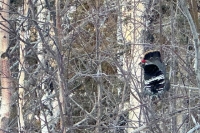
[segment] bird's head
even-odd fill
[[[151,62],[151,61],[143,59],[142,59],[140,63],[139,64],[141,67],[145,69],[145,68],[149,68],[150,67],[151,69],[151,66],[155,66],[156,65]]]
[[[145,63],[146,65],[147,60],[144,59],[143,58],[139,64],[141,67],[144,67]]]

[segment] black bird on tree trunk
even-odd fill
[[[162,61],[161,59],[161,55],[159,51],[149,51],[145,53],[143,59],[141,60],[140,65],[143,68],[144,72],[144,89],[143,91],[145,95],[154,96],[161,98],[161,97],[164,93],[170,89],[170,84],[169,80],[166,75],[166,70],[165,65]]]

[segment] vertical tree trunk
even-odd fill
[[[59,98],[60,106],[60,126],[61,132],[66,133],[66,129],[68,128],[69,130],[72,125],[71,110],[70,111],[71,106],[69,102],[69,96],[64,94],[69,94],[67,89],[66,86],[64,79],[63,72],[63,65],[64,67],[63,60],[62,46],[61,42],[62,36],[61,23],[61,19],[60,12],[61,14],[60,5],[60,0],[56,0],[55,2],[56,10],[56,28],[55,33],[57,49],[57,57],[58,71],[57,76],[58,74],[59,93]],[[64,114],[66,114],[66,118],[65,116]],[[71,132],[73,131],[68,131]]]
[[[100,63],[97,69],[97,92],[98,94],[97,99],[96,103],[97,101],[97,117],[96,126],[95,133],[99,133],[103,132],[101,130],[101,124],[102,110],[102,102],[101,104],[102,100],[102,81],[100,75],[101,71],[102,73],[101,69],[101,65]]]
[[[184,0],[179,0],[180,6],[181,8],[183,13],[187,19],[187,20],[189,24],[193,39],[193,43],[195,51],[195,57],[194,61],[195,61],[194,65],[194,69],[196,73],[197,87],[198,88],[200,88],[200,56],[200,38],[199,34],[200,28],[198,11],[197,6],[198,8],[197,0],[188,0],[190,1]],[[189,94],[193,91],[189,90],[188,92],[189,98],[189,103],[188,101],[189,107],[189,114],[188,112],[189,118],[191,114],[190,109],[191,109],[190,98],[193,95]],[[183,130],[187,130],[189,129],[183,128]],[[188,10],[188,3],[190,8]],[[200,95],[200,89],[198,89],[199,93]],[[190,120],[188,123],[190,124]],[[185,113],[183,116],[185,115],[186,117]],[[188,133],[190,132],[189,130]],[[191,132],[193,132],[192,130]]]
[[[45,8],[45,0],[38,1],[38,5],[37,9],[38,15],[39,24],[39,28],[43,30],[41,33],[43,33],[42,36],[38,31],[38,40],[39,42],[37,46],[38,57],[39,61],[39,65],[41,65],[40,70],[42,74],[39,76],[41,76],[40,78],[42,83],[41,84],[41,89],[42,89],[38,94],[41,99],[41,104],[42,107],[40,111],[41,127],[41,132],[44,133],[54,132],[54,129],[56,120],[54,115],[56,114],[52,113],[52,114],[50,113],[54,111],[53,110],[52,103],[48,88],[44,88],[49,86],[45,86],[46,80],[49,78],[47,74],[42,70],[43,68],[47,69],[45,63],[45,59],[44,50],[45,48],[43,44],[44,43],[42,39],[40,39],[45,37],[43,36],[45,30],[44,30],[46,25],[44,25],[48,20],[49,17],[46,9]],[[40,95],[43,94],[40,92],[44,91],[45,93],[44,95]]]
[[[95,8],[97,13],[95,18],[95,22],[94,26],[95,24],[96,36],[96,52],[97,68],[97,94],[98,92],[97,101],[97,117],[96,126],[95,133],[101,133],[101,124],[102,108],[102,102],[101,104],[102,100],[102,80],[100,74],[101,72],[102,74],[102,71],[100,59],[100,38],[99,21],[99,1],[97,0],[94,2],[96,3],[96,7]]]
[[[41,131],[42,133],[46,133],[50,132],[48,121],[48,119],[47,118],[49,114],[47,110],[46,112],[46,109],[42,108],[42,110],[40,110],[41,127]],[[43,22],[45,22],[46,18],[45,13],[45,9],[44,8],[45,6],[44,2],[46,1],[42,0],[37,2],[39,6],[37,8],[37,12],[41,14],[38,15],[38,20],[40,21],[39,26],[42,30],[44,27],[42,23]],[[43,46],[42,41],[40,41],[37,46],[38,55],[37,55],[39,60],[41,64],[39,64],[44,66],[45,63],[44,59]],[[44,104],[48,103],[46,104],[50,103],[46,101],[48,98],[48,94],[44,94],[44,96],[42,96],[41,95],[40,91],[39,94],[38,94],[40,98],[42,97],[42,102],[40,103]],[[44,91],[46,93],[44,89],[45,89],[44,84],[45,83],[42,83],[41,86],[42,91]],[[36,39],[41,40],[40,34],[38,32],[38,38]],[[42,81],[44,81],[44,75],[43,73],[42,77],[40,77]]]
[[[25,125],[23,115],[24,98],[24,85],[25,75],[24,66],[25,68],[24,64],[25,56],[24,58],[25,54],[25,43],[21,41],[20,42],[20,47],[19,49],[20,53],[19,70],[19,92],[18,90],[19,98],[18,100],[19,104],[18,113],[19,117],[18,119],[18,123],[19,133],[24,132],[25,128]],[[20,27],[21,29],[20,38],[24,40],[26,40],[27,36],[27,25],[26,21],[24,22],[24,18],[21,18],[21,22],[23,23],[25,23]],[[24,3],[23,7],[19,7],[20,13],[21,13],[25,16],[27,16],[28,8],[28,0],[25,0]]]
[[[49,1],[42,0],[40,1],[38,1],[39,6],[38,6],[37,10],[39,14],[38,16],[39,24],[38,23],[39,27],[38,30],[40,30],[38,33],[38,42],[39,40],[42,41],[38,43],[38,58],[40,61],[40,65],[41,65],[40,69],[42,73],[41,78],[41,83],[42,81],[41,88],[43,92],[44,90],[45,94],[42,96],[41,97],[40,91],[39,94],[40,98],[42,97],[42,100],[41,98],[42,107],[43,107],[40,113],[41,123],[41,132],[44,133],[55,132],[56,126],[57,125],[60,113],[60,109],[58,107],[58,102],[55,93],[58,92],[54,89],[56,88],[51,88],[50,82],[52,82],[48,80],[51,79],[51,75],[43,69],[46,69],[47,71],[50,70],[50,67],[46,59],[48,59],[48,56],[45,56],[46,53],[44,52],[49,42],[45,42],[50,38],[47,38],[50,31],[46,30],[47,29],[49,28],[50,17],[50,13],[46,8],[48,3],[45,3]]]
[[[60,10],[61,12],[60,7],[60,0],[56,0],[55,2],[56,10],[56,31],[55,35],[56,39],[56,44],[58,48],[57,50],[58,66],[58,74],[59,90],[59,100],[61,105],[60,112],[60,128],[63,133],[67,132],[66,131],[65,122],[65,118],[63,114],[65,114],[66,113],[65,108],[65,92],[64,88],[65,86],[62,80],[63,79],[62,76],[62,54],[61,37],[61,25]],[[70,123],[67,123],[68,127],[69,126],[68,124]]]
[[[118,17],[118,26],[117,37],[118,43],[122,43],[126,52],[124,55],[123,62],[123,69],[130,73],[127,77],[127,83],[130,83],[131,90],[130,97],[130,102],[128,107],[125,103],[124,108],[135,108],[129,112],[129,119],[131,120],[128,124],[128,126],[127,131],[130,133],[134,131],[134,129],[139,127],[140,125],[141,118],[140,99],[139,95],[138,95],[141,90],[141,69],[139,65],[138,65],[140,61],[140,57],[141,57],[143,52],[143,48],[142,45],[138,45],[139,42],[140,44],[142,40],[141,33],[144,27],[143,28],[142,22],[143,24],[142,18],[142,14],[144,10],[144,7],[142,3],[138,0],[132,0],[125,4],[132,4],[130,8],[123,6],[122,5],[123,1],[119,1],[119,11],[122,15]]]
[[[5,0],[2,2],[1,0],[0,5],[0,9],[1,7],[0,14],[0,35],[1,53],[2,54],[1,57],[1,91],[2,97],[0,115],[1,115],[0,120],[0,133],[7,130],[8,129],[10,113],[11,99],[12,85],[10,67],[8,55],[7,50],[9,46],[9,33],[7,32],[9,28],[9,23],[6,21],[9,20],[9,0]]]
[[[199,89],[200,87],[200,62],[199,63],[200,59],[200,49],[199,51],[200,44],[198,32],[198,29],[196,29],[200,26],[198,26],[199,24],[196,19],[197,19],[196,17],[194,21],[192,18],[192,16],[189,11],[188,8],[187,4],[185,0],[179,0],[181,8],[188,21],[190,28],[193,38],[193,42],[195,50],[195,57],[194,70],[195,68],[197,83]],[[197,15],[193,14],[194,17]],[[200,91],[199,92],[200,94]]]
[[[140,126],[141,117],[140,100],[139,94],[141,87],[141,69],[139,65],[138,65],[143,52],[143,48],[142,45],[138,45],[139,42],[140,44],[142,40],[141,33],[143,28],[144,28],[142,24],[143,23],[142,18],[142,14],[144,10],[144,7],[142,3],[138,0],[131,0],[130,3],[131,3],[133,8],[129,9],[125,7],[122,7],[122,13],[124,16],[124,18],[127,18],[127,22],[123,23],[122,30],[122,34],[126,47],[130,47],[129,51],[130,52],[125,54],[123,64],[124,69],[128,72],[130,72],[129,76],[128,77],[130,84],[131,89],[130,100],[130,108],[134,108],[134,110],[130,111],[129,114],[129,119],[132,121],[129,124],[128,132],[130,132],[130,133],[134,131],[134,126],[136,128]],[[130,42],[131,46],[127,46]]]
[[[171,42],[173,50],[174,51],[178,52],[176,47],[175,45],[175,41],[174,34],[175,36],[174,27],[174,15],[173,4],[173,0],[171,0],[170,8],[171,12],[170,14],[171,18],[170,16],[171,22],[171,31],[172,33],[171,38]],[[170,67],[171,71],[172,71],[171,80],[174,84],[177,84],[178,80],[177,73],[178,68],[178,64],[176,58],[173,57],[171,60],[172,60]],[[182,114],[178,114],[177,116],[173,116],[171,120],[172,125],[171,130],[172,128],[171,132],[176,132],[177,130],[177,124],[180,125],[182,124]],[[181,100],[173,98],[171,98],[172,100],[170,102],[170,111],[173,112],[177,109],[177,105],[181,107],[182,105],[180,104],[182,104]],[[178,92],[176,88],[171,88],[170,92],[170,96],[169,98],[174,96],[174,94],[177,95],[177,91]],[[168,131],[169,133],[169,128]],[[162,123],[164,124],[166,123]],[[165,126],[167,125],[163,125]]]

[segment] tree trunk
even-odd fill
[[[131,91],[130,95],[130,99],[129,108],[135,108],[129,112],[129,118],[131,121],[127,124],[129,125],[128,132],[132,133],[136,127],[137,129],[140,125],[140,122],[142,118],[141,115],[140,99],[139,94],[141,90],[141,69],[139,65],[138,65],[143,52],[143,46],[138,44],[139,43],[141,44],[142,39],[141,38],[141,33],[144,27],[143,28],[142,22],[143,24],[142,18],[142,14],[144,11],[144,7],[142,3],[138,0],[132,0],[130,3],[132,4],[132,8],[122,7],[122,12],[124,19],[128,19],[122,24],[122,37],[124,42],[123,42],[126,48],[128,49],[124,56],[123,63],[123,69],[124,69],[128,72],[129,72],[127,79],[129,79],[130,87]]]
[[[45,31],[46,26],[49,26],[44,23],[46,23],[50,21],[50,16],[48,10],[46,9],[45,0],[40,0],[42,1],[38,1],[38,5],[37,10],[39,14],[38,17],[39,23],[38,25],[40,29],[37,30],[44,29],[40,31],[42,33],[38,32],[38,41],[39,41],[37,49],[38,53],[39,64],[41,73],[40,77],[41,87],[41,91],[39,91],[38,95],[41,100],[42,107],[40,111],[41,127],[41,132],[44,133],[55,132],[55,127],[57,123],[58,119],[58,115],[59,109],[55,108],[57,107],[57,105],[52,103],[57,103],[55,96],[53,96],[55,91],[51,92],[50,93],[49,79],[51,78],[50,76],[44,69],[48,70],[50,66],[46,65],[46,58],[44,50],[45,48],[44,42],[46,38],[45,38],[44,34],[48,34]],[[40,92],[44,92],[44,95],[40,95],[43,94]],[[41,39],[43,38],[44,40]],[[55,112],[56,110],[56,114]]]
[[[48,120],[48,117],[49,113],[48,109],[46,109],[42,108],[40,111],[41,127],[41,131],[42,133],[46,133],[50,132]],[[41,29],[45,28],[44,27],[42,23],[43,22],[45,22],[46,18],[45,14],[44,3],[46,1],[42,0],[37,2],[39,6],[37,8],[37,12],[41,13],[38,16],[38,20],[41,22],[38,24]],[[43,77],[40,77],[42,82],[41,86],[42,91],[46,92],[45,93],[42,97],[41,94],[40,90],[38,93],[38,94],[41,99],[41,105],[42,103],[41,107],[42,106],[44,105],[48,107],[51,106],[46,104],[51,104],[48,101],[48,94],[46,94],[47,92],[45,90],[45,84],[43,82],[45,82],[45,74],[40,75]],[[37,48],[38,54],[38,56],[37,54],[39,60],[41,64],[40,65],[44,66],[45,62],[44,59],[43,46],[42,41],[40,41],[38,44]],[[38,40],[41,40],[41,38],[39,32],[38,35]],[[41,68],[42,70],[42,67]]]
[[[97,14],[95,18],[95,22],[94,26],[95,24],[96,36],[96,52],[97,68],[97,94],[98,92],[97,97],[97,117],[96,126],[95,133],[99,133],[103,132],[101,130],[101,125],[102,109],[102,86],[103,82],[102,84],[102,79],[100,75],[101,72],[102,74],[102,69],[100,59],[100,44],[101,46],[100,41],[101,43],[100,37],[99,22],[100,24],[99,17],[99,1],[97,0],[95,1],[96,7],[95,7]]]
[[[199,25],[196,21],[197,21],[196,19],[198,18],[195,18],[195,20],[192,19],[192,15],[190,13],[188,9],[187,2],[186,4],[185,0],[179,0],[180,2],[181,8],[188,21],[190,28],[193,38],[194,45],[195,51],[195,57],[194,70],[195,68],[197,83],[199,89],[200,87],[200,62],[199,64],[200,56],[200,50],[199,52],[200,43],[199,38],[198,31],[197,27],[198,29]],[[193,14],[194,18],[196,15],[197,14]],[[199,92],[200,94],[200,91]]]
[[[62,35],[61,24],[61,20],[60,11],[61,13],[60,6],[60,0],[56,0],[55,2],[56,10],[56,30],[55,34],[56,38],[56,44],[58,48],[57,51],[57,55],[58,71],[58,76],[59,92],[59,100],[61,105],[60,110],[60,128],[63,133],[66,133],[66,126],[70,127],[71,125],[70,118],[66,118],[68,119],[66,120],[63,114],[65,114],[69,115],[69,112],[66,112],[66,104],[67,104],[65,99],[65,84],[63,80],[63,64],[64,66],[62,59],[62,52],[61,39]],[[67,125],[64,123],[67,122]]]
[[[9,23],[6,21],[9,20],[9,0],[4,0],[4,2],[0,2],[0,9],[1,7],[0,14],[1,14],[0,19],[0,35],[1,53],[1,91],[2,97],[0,115],[1,115],[0,120],[0,133],[4,131],[8,130],[9,121],[11,106],[11,97],[12,87],[11,74],[9,60],[7,50],[9,46],[9,33],[7,32],[9,27]]]
[[[18,116],[19,114],[18,123],[19,133],[24,132],[25,128],[25,125],[23,115],[24,98],[24,92],[25,94],[24,87],[25,74],[24,67],[25,63],[24,65],[25,56],[24,58],[25,54],[25,43],[21,41],[20,42],[20,47],[19,49],[20,53],[19,70],[19,88],[18,92],[19,96],[18,103],[19,101]],[[24,22],[24,20],[25,19],[21,18],[21,23],[24,23],[20,28],[21,30],[20,37],[22,40],[26,40],[27,36],[27,25],[26,21]],[[25,16],[27,15],[28,9],[28,0],[26,0],[24,1],[24,5],[23,7],[19,7],[19,12]]]

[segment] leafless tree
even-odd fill
[[[200,3],[195,0],[188,1],[184,0],[118,0],[114,1],[110,0],[30,0],[19,1],[13,0],[8,3],[5,0],[0,2],[1,6],[0,15],[1,60],[1,121],[0,123],[2,132],[39,132],[46,133],[50,132],[75,133],[88,133],[92,132],[99,133],[103,132],[114,133],[132,133],[136,132],[155,133],[182,133],[186,132],[191,133],[199,130],[199,66],[199,34],[199,11]],[[139,65],[144,53],[149,50],[157,50],[161,52],[162,59],[166,66],[167,75],[171,83],[171,89],[160,98],[155,101],[149,96],[144,95],[143,71]]]
[[[12,89],[12,83],[11,72],[9,68],[10,66],[9,61],[9,57],[7,51],[7,50],[9,46],[9,21],[8,23],[9,15],[9,0],[5,0],[0,2],[1,11],[0,12],[1,13],[0,20],[1,23],[0,28],[1,34],[0,32],[1,48],[1,91],[2,97],[1,102],[0,121],[0,132],[4,133],[3,132],[9,129],[7,125],[9,124],[9,120],[11,115],[11,107],[12,101],[11,103]]]

